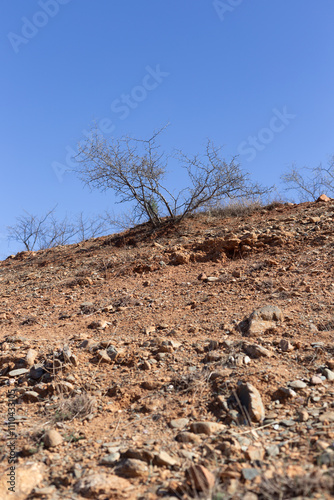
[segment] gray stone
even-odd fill
[[[11,370],[8,374],[10,377],[15,377],[23,375],[29,372],[30,370],[26,368],[22,368],[20,369]]]
[[[322,373],[323,373],[323,374],[326,378],[327,380],[332,381],[334,380],[334,372],[331,370],[327,368],[325,368]]]
[[[29,375],[29,377],[33,379],[33,380],[37,380],[46,372],[42,363],[38,363],[31,367]]]
[[[120,454],[119,452],[115,452],[107,455],[101,459],[100,464],[101,465],[113,466],[120,458]]]
[[[304,382],[300,380],[296,380],[289,383],[289,386],[295,390],[299,390],[303,389],[307,387],[307,384]]]
[[[242,471],[242,475],[245,480],[249,480],[251,481],[257,477],[258,475],[259,477],[260,472],[258,469],[252,468],[243,468]]]

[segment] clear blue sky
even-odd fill
[[[40,215],[58,203],[58,216],[84,211],[88,215],[114,209],[113,193],[89,192],[73,174],[63,172],[77,143],[95,120],[100,121],[107,134],[119,136],[125,133],[144,139],[154,130],[169,121],[171,125],[161,138],[164,149],[181,148],[189,154],[201,151],[208,137],[223,148],[223,154],[228,159],[237,154],[242,167],[251,173],[254,180],[267,184],[279,183],[280,174],[294,162],[298,165],[325,163],[334,152],[334,64],[333,0],[222,0],[217,2],[196,0],[120,0],[2,0],[0,21],[1,45],[1,142],[0,259],[19,249],[7,240],[6,229],[24,209]],[[169,182],[180,186],[184,181],[183,174],[172,165]]]

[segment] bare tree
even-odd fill
[[[86,218],[81,212],[77,217],[70,221],[67,216],[62,219],[57,219],[55,214],[56,210],[56,206],[40,217],[24,211],[24,215],[17,217],[15,225],[7,227],[9,239],[13,240],[23,245],[26,251],[31,251],[37,249],[45,249],[54,247],[60,245],[77,242],[104,234],[108,227],[107,221],[99,217],[93,218]]]
[[[298,168],[294,165],[285,173],[281,177],[282,182],[287,185],[286,191],[294,191],[298,194],[300,201],[308,201],[312,200],[314,201],[324,192],[330,196],[334,196],[334,154],[330,159],[326,168],[321,164],[316,167],[306,167]]]
[[[179,151],[175,156],[188,173],[190,186],[176,193],[166,188],[165,181],[166,169],[169,157],[160,152],[156,140],[165,127],[153,134],[149,140],[141,140],[128,137],[107,141],[97,130],[93,130],[89,138],[83,143],[79,144],[77,159],[78,166],[75,170],[83,182],[91,188],[96,188],[102,191],[110,189],[114,191],[120,202],[133,202],[133,214],[135,221],[139,222],[146,218],[156,227],[160,225],[162,217],[167,216],[174,221],[179,220],[191,213],[196,211],[207,204],[226,198],[249,197],[266,193],[269,189],[250,183],[248,174],[242,172],[239,165],[234,158],[228,163],[219,156],[219,150],[209,140],[203,158],[198,155],[191,158]]]

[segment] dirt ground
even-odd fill
[[[334,273],[334,200],[323,202],[273,205],[244,214],[209,213],[196,215],[175,226],[167,224],[154,232],[145,224],[123,233],[38,252],[22,252],[0,262],[0,407],[2,424],[0,438],[0,499],[143,499],[243,499],[334,498]]]

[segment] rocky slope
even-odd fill
[[[167,225],[153,234],[145,224],[121,234],[38,252],[23,252],[0,262],[0,393],[2,424],[0,446],[0,497],[14,499],[36,498],[49,499],[185,499],[189,498],[238,499],[333,498],[334,494],[334,299],[334,202],[330,200],[313,203],[277,205],[238,216],[198,215],[175,227]],[[15,493],[7,490],[13,480]]]

